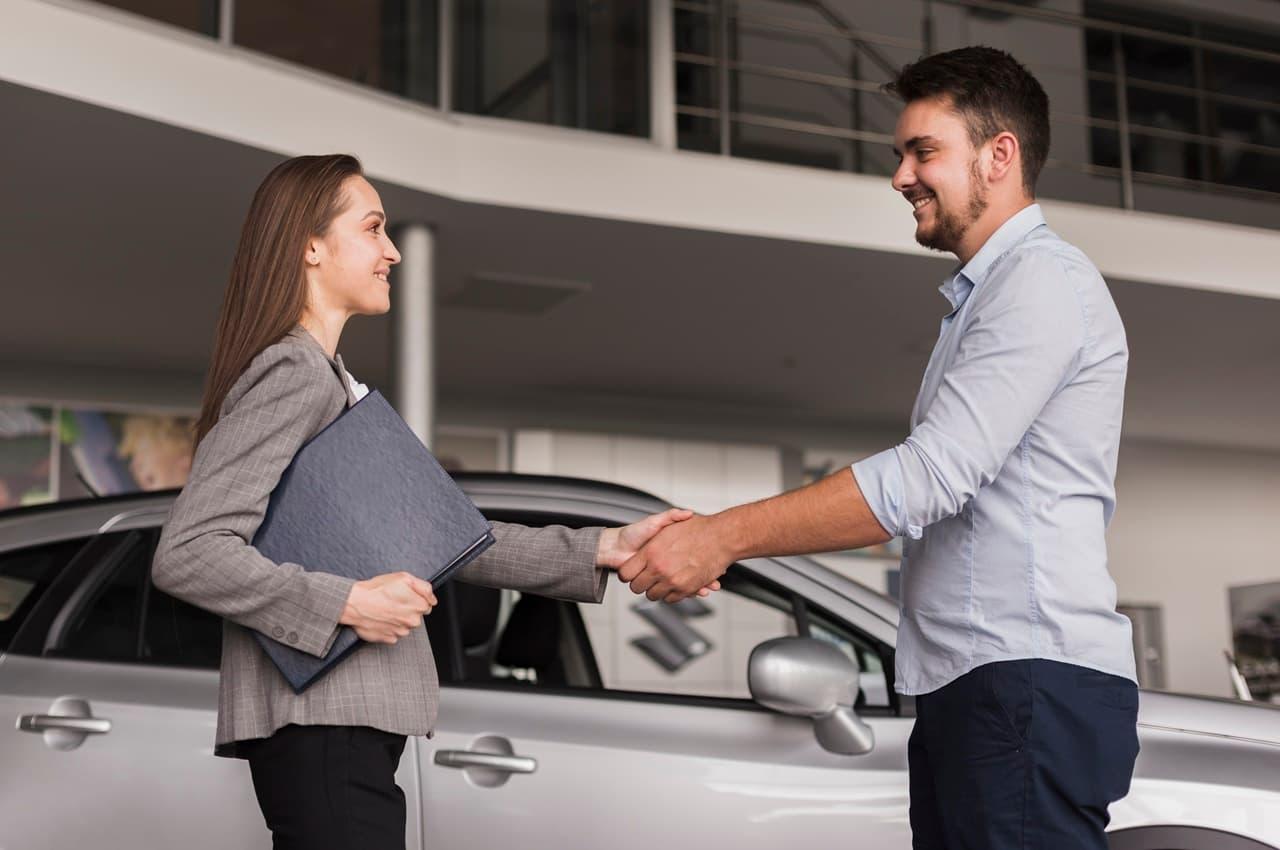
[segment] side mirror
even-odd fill
[[[811,638],[783,637],[764,642],[754,648],[748,661],[748,684],[753,699],[761,705],[784,714],[813,718],[815,735],[820,745],[830,752],[847,755],[862,755],[874,748],[874,732],[856,713],[853,707],[859,688],[859,671],[850,659],[834,646]]]

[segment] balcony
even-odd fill
[[[1273,227],[1280,226],[1272,208],[1280,196],[1280,18],[1275,32],[1210,23],[1088,0],[1071,12],[995,0],[908,0],[890,5],[861,0],[656,0],[652,5],[639,0],[403,0],[367,9],[357,4],[331,3],[319,9],[289,2],[103,0],[107,4],[451,113],[476,114],[652,140],[665,147],[881,176],[893,171],[892,132],[899,104],[881,89],[901,65],[929,52],[980,42],[1007,49],[1029,66],[1050,92],[1054,143],[1039,188],[1045,198]]]

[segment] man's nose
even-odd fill
[[[909,166],[905,159],[900,161],[892,177],[891,182],[894,189],[899,192],[904,191],[916,182],[913,170]]]

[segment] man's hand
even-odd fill
[[[701,588],[719,584],[718,580],[734,560],[732,551],[723,537],[721,524],[714,517],[695,516],[663,529],[640,551],[619,568],[619,578],[629,583],[633,591],[655,601],[675,602],[699,592]]]
[[[625,527],[605,529],[601,536],[597,554],[597,565],[616,569],[634,558],[641,549],[662,530],[686,521],[694,516],[693,512],[685,509],[671,509],[665,512],[653,515]],[[711,581],[695,589],[696,594],[703,597],[720,588],[719,581]]]
[[[360,638],[368,642],[393,644],[423,623],[423,615],[428,614],[437,603],[431,584],[405,572],[398,572],[380,575],[368,580],[357,582],[353,585],[339,623],[353,627]]]

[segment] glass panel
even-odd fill
[[[717,67],[688,62],[677,62],[676,67],[676,104],[695,106],[714,110],[718,101],[718,91],[717,84],[719,71]]]
[[[1253,110],[1234,106],[1216,105],[1213,109],[1219,140],[1214,149],[1215,179],[1228,185],[1280,193],[1280,111]],[[1274,153],[1241,147],[1242,142],[1276,149]]]
[[[119,548],[113,548],[107,557],[117,561],[101,587],[95,590],[87,603],[83,604],[50,654],[57,656],[100,661],[131,662],[138,658],[138,641],[147,580],[154,542],[138,532],[119,534]]]
[[[1161,83],[1191,87],[1195,85],[1192,49],[1187,46],[1127,35],[1122,35],[1122,42],[1125,59],[1125,74],[1132,78]]]
[[[1130,86],[1127,91],[1131,133],[1132,162],[1134,171],[1190,179],[1201,179],[1203,175],[1198,145],[1193,142],[1163,137],[1143,132],[1142,128],[1193,133],[1198,132],[1197,103],[1193,97],[1150,91]]]
[[[211,36],[217,36],[219,13],[219,0],[97,0],[105,5],[122,9],[149,18]]]
[[[859,146],[853,140],[812,133],[738,123],[734,128],[732,151],[735,156],[835,170],[860,171]]]
[[[652,693],[749,699],[747,664],[751,649],[767,639],[797,634],[789,600],[760,585],[734,567],[722,580],[723,589],[704,600],[692,599],[672,605],[619,595],[619,603],[580,606],[604,685],[608,689]]]
[[[1114,121],[1119,119],[1116,98],[1116,84],[1112,81],[1103,81],[1093,80],[1088,83],[1089,112],[1091,117]]]
[[[437,104],[437,0],[255,0],[235,4],[234,40],[238,44],[327,73],[432,105]]]
[[[1204,55],[1207,91],[1217,93],[1263,101],[1280,106],[1280,63],[1207,50]],[[1280,38],[1272,48],[1280,52]]]
[[[846,625],[817,612],[810,612],[810,637],[837,646],[859,669],[860,692],[855,703],[856,708],[870,707],[885,708],[891,706],[891,685],[885,663],[874,644],[865,638],[856,634]]]
[[[1095,127],[1090,129],[1089,133],[1091,162],[1096,165],[1113,168],[1121,168],[1119,137],[1119,131]]]
[[[175,598],[152,586],[149,589],[143,642],[139,660],[145,663],[194,668],[217,669],[220,661],[222,622],[219,617]]]
[[[713,56],[716,26],[716,20],[714,16],[706,13],[684,9],[674,9],[674,29],[675,49],[676,53],[689,53],[707,56]]]
[[[715,119],[678,113],[676,117],[678,147],[682,150],[690,150],[713,153],[718,153],[720,149],[719,132],[719,122]]]
[[[0,652],[5,651],[21,625],[58,574],[85,545],[87,538],[39,545],[0,554]]]
[[[1113,35],[1110,31],[1094,30],[1086,30],[1085,36],[1086,66],[1088,70],[1106,73],[1114,73],[1115,69],[1114,58]]]
[[[605,0],[589,3],[579,0],[533,0],[516,4],[494,0],[458,0],[456,105],[460,111],[630,135],[648,135],[649,86],[647,12],[644,0]]]

